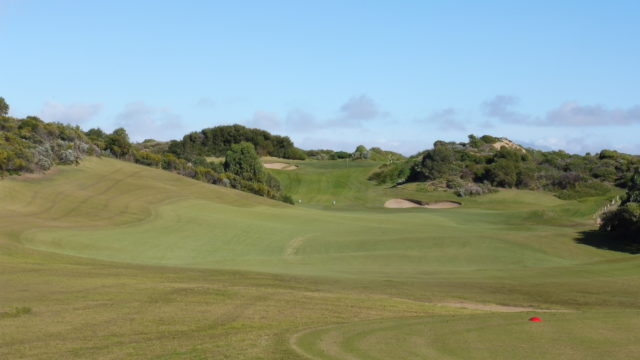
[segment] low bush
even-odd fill
[[[498,190],[494,188],[488,183],[467,183],[461,186],[460,186],[454,190],[455,195],[460,197],[477,196],[483,195],[485,194],[497,192]]]
[[[612,190],[611,186],[601,182],[597,181],[592,181],[588,182],[578,183],[572,187],[568,189],[559,191],[556,195],[559,198],[563,200],[575,200],[589,197],[604,196],[610,193]]]

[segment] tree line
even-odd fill
[[[264,170],[258,154],[253,143],[245,141],[220,147],[227,149],[224,154],[224,163],[208,159],[204,156],[211,153],[176,152],[172,147],[177,141],[163,142],[149,139],[137,144],[132,144],[124,128],[119,128],[108,134],[98,128],[88,130],[86,134],[89,140],[105,155],[151,167],[159,168],[201,181],[212,184],[224,186],[293,204],[292,198],[283,192],[279,182],[274,176]],[[222,127],[232,131],[234,127]],[[217,151],[215,155],[221,154]]]
[[[411,157],[403,162],[386,164],[370,176],[370,180],[380,183],[425,182],[456,191],[460,196],[477,195],[487,192],[494,187],[553,191],[562,199],[572,199],[605,194],[614,186],[626,188],[629,183],[634,169],[640,165],[640,157],[609,150],[603,150],[596,154],[577,155],[561,151],[542,151],[518,146],[507,139],[494,137],[487,135],[480,137],[469,135],[469,142],[454,142],[436,141],[432,148]]]
[[[168,145],[168,151],[173,154],[181,158],[190,159],[197,157],[221,157],[226,155],[233,145],[243,142],[251,143],[259,156],[269,156],[290,159],[303,160],[307,157],[304,151],[295,147],[293,143],[288,137],[284,136],[273,135],[264,130],[248,128],[241,125],[235,124],[236,125],[220,126],[205,129],[185,135],[182,140],[173,140]]]
[[[343,159],[360,160],[369,160],[383,162],[395,162],[404,160],[407,158],[401,154],[392,151],[384,150],[378,147],[373,147],[368,149],[363,145],[359,145],[353,152],[337,151],[328,149],[310,150],[305,151],[307,158],[319,160],[339,160]]]

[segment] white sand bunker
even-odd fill
[[[453,201],[421,202],[423,201],[408,199],[392,199],[385,202],[384,207],[389,208],[411,208],[416,207],[436,209],[442,209],[460,207],[461,203]]]
[[[542,309],[530,307],[512,306],[507,305],[487,304],[475,303],[463,302],[457,301],[459,302],[450,302],[438,303],[437,305],[456,307],[463,308],[499,312],[528,312],[532,311],[541,312],[573,312],[572,310],[556,309]]]
[[[290,164],[285,163],[281,163],[275,162],[277,163],[266,163],[265,162],[264,167],[269,169],[288,170],[294,170],[298,168],[298,166]]]

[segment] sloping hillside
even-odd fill
[[[522,192],[505,192],[465,202],[460,208],[447,210],[397,211],[382,208],[385,199],[406,196],[425,197],[419,193],[404,189],[384,189],[365,182],[366,163],[342,169],[323,168],[321,161],[317,172],[304,166],[295,172],[304,186],[293,193],[307,195],[310,200],[336,198],[338,203],[347,202],[346,207],[325,211],[283,204],[233,190],[201,183],[169,173],[115,160],[90,158],[82,166],[62,168],[55,175],[33,180],[8,180],[2,184],[3,217],[4,227],[16,226],[14,239],[30,247],[67,254],[136,263],[256,270],[269,272],[342,275],[351,274],[368,277],[393,276],[443,268],[460,269],[561,265],[606,257],[589,247],[577,246],[573,241],[575,229],[565,225],[589,226],[588,210],[580,216],[580,208],[588,209],[589,205],[561,201],[551,196]],[[551,223],[537,219],[551,214],[556,217]],[[345,263],[345,256],[354,261]]]

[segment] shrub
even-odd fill
[[[506,159],[501,158],[486,168],[485,177],[495,186],[510,188],[514,187],[517,182],[517,177],[519,166],[516,162]]]
[[[467,183],[462,186],[457,188],[454,192],[457,196],[462,197],[473,196],[477,196],[490,193],[497,192],[497,189],[494,189],[490,184],[486,183],[476,184],[478,183]]]
[[[263,166],[252,144],[248,142],[242,142],[242,143],[232,145],[225,158],[224,167],[225,171],[237,176],[246,181],[258,183],[263,183],[265,179],[265,174]]]
[[[603,196],[609,194],[612,190],[610,186],[601,182],[597,181],[591,181],[587,182],[579,183],[573,187],[568,189],[562,190],[556,194],[557,197],[564,200],[573,200],[590,197]]]
[[[620,206],[616,209],[604,214],[600,228],[601,230],[614,232],[618,241],[621,241],[626,247],[636,251],[640,250],[640,169],[636,168],[630,181],[630,185],[625,197]]]
[[[282,194],[280,198],[280,201],[293,205],[295,205],[295,202],[292,196],[288,194]]]
[[[378,170],[374,172],[369,176],[368,180],[374,181],[378,184],[386,184],[403,182],[409,175],[411,163],[405,162],[395,162],[381,165]]]
[[[350,158],[351,154],[347,152],[343,151],[338,151],[334,153],[336,154],[335,155],[336,159],[346,159]]]
[[[621,206],[615,210],[605,213],[602,218],[601,229],[607,231],[614,231],[626,236],[632,236],[636,242],[640,242],[640,203],[628,203]]]

